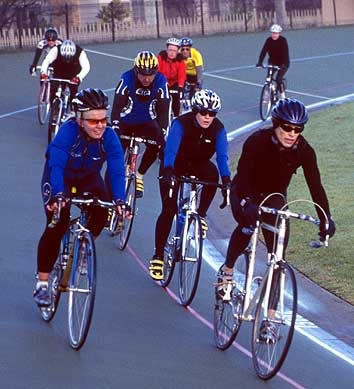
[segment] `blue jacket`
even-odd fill
[[[123,150],[119,139],[115,132],[112,128],[107,127],[101,139],[99,140],[89,139],[74,120],[70,120],[63,124],[55,137],[48,147],[46,154],[53,196],[60,192],[65,192],[65,183],[67,180],[72,181],[84,179],[89,176],[100,175],[104,162],[107,161],[107,169],[112,189],[114,200],[125,200],[125,179],[124,156]]]

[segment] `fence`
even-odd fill
[[[206,0],[165,2],[161,0],[148,1],[138,0],[131,2],[127,0],[122,0],[120,8],[116,8],[113,2],[98,6],[93,4],[84,6],[65,4],[56,7],[50,6],[42,7],[40,13],[38,8],[24,10],[16,7],[17,16],[11,28],[0,28],[0,49],[19,48],[27,48],[34,47],[43,36],[45,29],[49,26],[56,27],[61,38],[69,38],[79,43],[104,42],[119,40],[126,40],[175,36],[181,36],[208,35],[220,33],[256,31],[268,29],[270,24],[276,21],[274,9],[266,10],[252,7],[252,0]],[[303,28],[323,25],[322,8],[315,8],[293,9],[287,9],[285,26],[289,28]],[[102,7],[106,7],[101,15],[100,19],[96,16],[102,11]],[[136,7],[139,2],[141,7]]]

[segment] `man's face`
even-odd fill
[[[286,148],[290,148],[294,145],[298,138],[300,134],[299,132],[295,132],[297,131],[297,127],[294,126],[292,130],[290,131],[285,131],[282,127],[278,126],[275,130],[276,137],[277,137],[282,146]],[[288,130],[290,130],[292,126],[287,126]]]
[[[146,87],[150,86],[154,79],[156,74],[150,75],[145,75],[138,73],[137,72],[137,77],[141,84],[145,87]]]
[[[272,31],[271,36],[273,40],[277,40],[279,38],[280,34],[281,33],[273,32]]]
[[[51,48],[53,48],[55,45],[56,40],[54,39],[49,39],[51,40],[47,40],[48,46]]]
[[[93,139],[101,139],[103,135],[106,128],[107,122],[107,110],[103,109],[99,109],[95,110],[91,110],[86,112],[81,113],[81,117],[76,119],[79,125],[88,136]]]
[[[173,45],[168,45],[167,48],[167,54],[168,58],[172,60],[176,58],[178,53],[178,47]]]
[[[181,47],[181,52],[184,59],[188,59],[186,58],[190,57],[191,53],[191,48],[188,46],[183,46],[185,47]]]
[[[207,110],[199,112],[196,115],[196,119],[199,125],[203,128],[208,128],[212,123],[215,118],[215,114],[213,112],[205,111]]]

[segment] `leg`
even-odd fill
[[[287,67],[283,66],[282,66],[279,71],[278,71],[276,76],[276,80],[278,87],[279,93],[280,91],[281,98],[285,98],[285,89],[283,80],[284,76],[288,69]]]

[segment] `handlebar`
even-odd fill
[[[256,66],[256,67],[264,69],[269,69],[280,70],[280,67],[276,65],[271,65],[270,64],[266,65]]]
[[[155,145],[159,145],[159,143],[157,141],[149,139],[142,138],[142,137],[133,136],[123,135],[118,136],[122,139],[127,140],[133,140],[138,143],[145,143]]]
[[[77,83],[75,83],[68,79],[63,79],[59,78],[49,77],[49,81],[54,81],[66,83],[74,85],[77,85]]]

